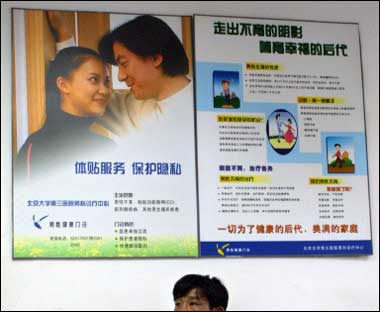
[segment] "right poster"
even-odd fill
[[[198,161],[200,232],[200,256],[308,255],[347,255],[372,254],[365,128],[359,34],[359,25],[355,24],[206,16],[194,16]]]

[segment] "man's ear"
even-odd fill
[[[152,58],[153,60],[153,64],[156,68],[160,67],[163,61],[163,56],[160,54],[156,54],[158,55],[154,55]]]
[[[69,93],[69,88],[67,80],[61,76],[58,76],[56,80],[56,83],[58,90],[65,94]]]

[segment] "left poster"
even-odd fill
[[[134,257],[198,257],[194,112],[192,73],[191,17],[137,15],[102,13],[13,9],[13,227],[13,258],[111,258]]]

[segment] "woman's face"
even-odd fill
[[[62,78],[63,82],[60,88],[60,82],[58,79],[58,86],[63,95],[63,101],[62,106],[63,110],[77,116],[101,116],[105,112],[106,104],[111,94],[110,81],[108,70],[104,63],[95,57],[90,57],[75,70],[71,74],[69,79]]]

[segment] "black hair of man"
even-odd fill
[[[116,61],[113,54],[113,44],[118,41],[130,51],[143,58],[162,55],[163,59],[161,66],[163,73],[168,76],[172,77],[180,75],[187,75],[189,71],[189,62],[182,44],[174,32],[165,22],[158,18],[150,15],[143,15],[125,23],[102,37],[98,44],[98,51],[105,61],[116,66]]]
[[[209,303],[210,309],[221,307],[223,307],[226,311],[228,303],[228,292],[226,288],[218,278],[214,277],[211,278],[207,275],[204,276],[195,274],[190,274],[184,276],[175,283],[173,290],[173,294],[174,300],[176,300],[187,295],[191,290],[196,289],[200,291],[200,295],[206,297]]]
[[[342,146],[338,143],[337,143],[333,146],[336,147],[340,147]]]

